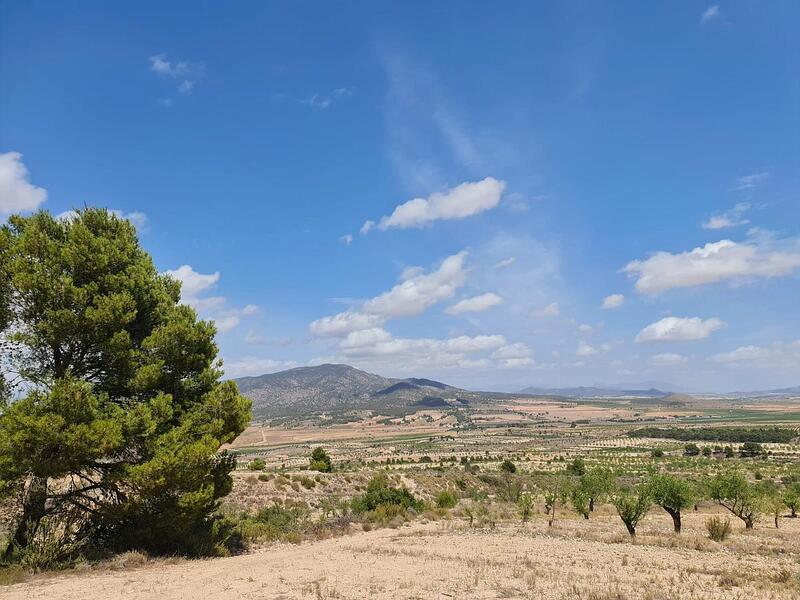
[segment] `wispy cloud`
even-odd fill
[[[746,175],[739,178],[732,187],[730,191],[748,191],[754,189],[758,186],[766,181],[770,176],[769,172],[759,172],[752,174]]]
[[[166,53],[149,56],[150,70],[162,79],[169,81],[180,94],[191,94],[200,80],[204,76],[205,66],[203,62],[191,62],[183,60],[175,61],[168,60]],[[161,105],[168,108],[173,106],[174,101],[170,96],[157,99]]]
[[[702,228],[712,230],[735,227],[748,224],[750,221],[742,216],[752,207],[749,203],[743,202],[737,204],[729,210],[723,213],[710,217],[707,221],[702,224]]]
[[[700,19],[701,23],[706,23],[713,20],[717,19],[721,17],[721,13],[719,5],[713,4],[708,7],[702,14]]]
[[[353,95],[354,89],[350,87],[340,87],[326,93],[315,93],[305,96],[299,96],[287,93],[279,93],[273,94],[274,99],[297,103],[313,109],[323,111],[328,109],[336,103],[341,101]]]
[[[448,175],[454,170],[465,171],[477,175],[486,169],[486,162],[479,143],[465,125],[466,120],[462,116],[435,72],[414,59],[406,53],[395,52],[384,55],[384,68],[388,81],[385,109],[387,132],[388,151],[396,172],[406,186],[415,191],[441,188],[451,179]]]

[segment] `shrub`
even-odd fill
[[[533,511],[535,498],[532,494],[528,493],[522,493],[518,501],[518,505],[520,513],[521,518],[523,522],[527,522],[530,516]]]
[[[448,490],[444,490],[438,494],[436,499],[436,503],[439,508],[450,509],[456,506],[458,502],[458,498],[456,494]]]
[[[248,465],[248,469],[252,471],[263,471],[266,466],[265,460],[259,458],[255,458]]]
[[[500,465],[500,470],[506,473],[514,474],[517,470],[516,466],[511,460],[505,459]]]
[[[651,451],[651,457],[654,458],[660,458],[664,457],[664,451],[661,449],[655,449]]]
[[[700,453],[700,448],[695,443],[685,444],[684,451],[684,456],[698,456]]]
[[[424,503],[414,497],[408,489],[404,487],[400,488],[391,486],[385,474],[380,474],[373,477],[368,484],[364,494],[352,498],[351,505],[354,513],[361,514],[374,510],[382,505],[396,505],[405,509],[412,508],[417,511],[421,511],[424,507]]]
[[[705,525],[710,539],[717,542],[722,542],[730,535],[732,528],[729,518],[722,519],[722,518],[715,516],[707,519]]]
[[[270,481],[272,478],[272,474],[262,473],[258,475],[258,480],[264,482]]]
[[[754,442],[744,442],[740,448],[740,457],[753,457],[760,456],[763,452],[761,444]]]
[[[581,476],[586,473],[586,468],[584,459],[581,457],[576,457],[567,467],[567,473],[572,475]]]

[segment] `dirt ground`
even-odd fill
[[[715,599],[790,600],[800,598],[796,544],[800,533],[800,520],[784,519],[784,527],[777,531],[764,525],[747,534],[740,527],[723,546],[708,540],[703,531],[704,514],[687,514],[684,532],[679,538],[669,533],[669,519],[655,512],[641,526],[637,543],[631,543],[614,514],[598,514],[590,521],[566,519],[549,529],[541,515],[531,524],[501,524],[495,529],[471,529],[458,520],[408,524],[399,528],[354,533],[348,536],[294,545],[278,544],[244,556],[196,561],[153,561],[134,569],[75,572],[39,578],[2,589],[3,600],[95,600],[120,599],[155,600],[245,599],[262,600],[317,599],[393,599],[508,598],[618,600]]]

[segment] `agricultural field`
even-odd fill
[[[790,516],[800,504],[789,492],[800,491],[800,448],[794,406],[698,405],[687,408],[640,404],[629,400],[573,401],[527,398],[454,410],[424,410],[397,415],[370,414],[324,415],[252,424],[228,449],[237,459],[233,490],[222,505],[223,517],[233,524],[237,541],[223,558],[208,560],[164,559],[131,552],[106,561],[80,564],[62,573],[26,574],[4,572],[3,598],[181,598],[222,595],[235,598],[547,598],[559,599],[800,598],[800,519]],[[658,474],[689,483],[679,534],[670,515],[658,502]],[[737,476],[753,507],[752,516],[730,504],[730,475]],[[640,514],[632,514],[644,488],[649,494]],[[623,516],[634,521],[635,535],[631,535]],[[593,493],[592,478],[606,478]]]

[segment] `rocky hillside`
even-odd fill
[[[461,404],[474,394],[436,381],[416,378],[402,379],[393,379],[359,370],[344,364],[326,364],[312,367],[302,367],[276,373],[252,377],[246,377],[235,380],[241,393],[253,401],[253,415],[257,417],[298,414],[308,414],[363,409],[376,410],[401,408],[411,406],[445,406],[449,402]]]

